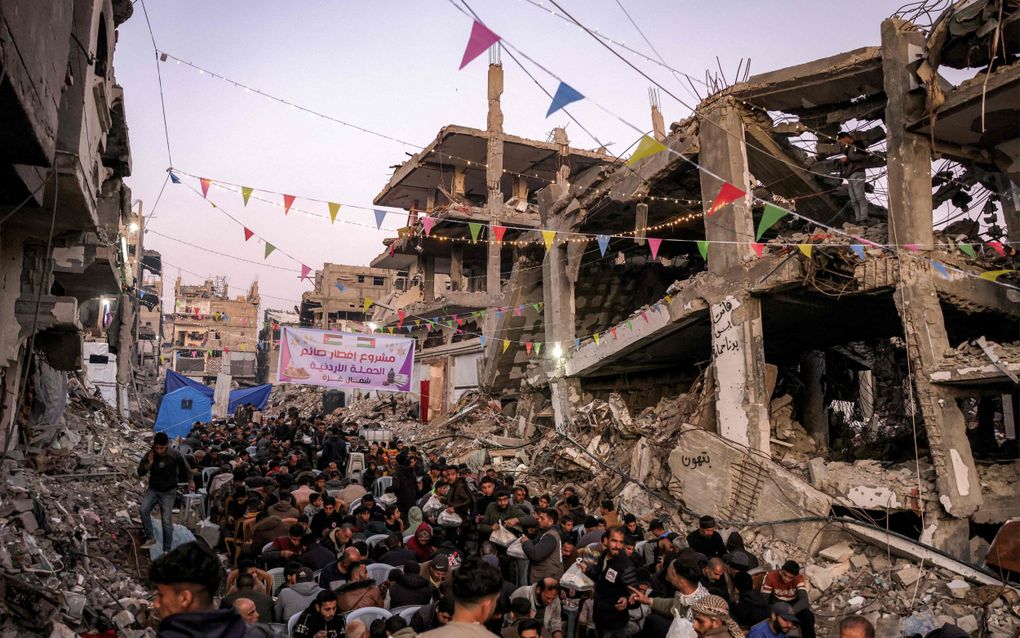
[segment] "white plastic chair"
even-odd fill
[[[367,538],[366,543],[369,549],[372,549],[380,543],[386,540],[389,536],[389,534],[377,534]]]
[[[267,543],[261,548],[260,554],[263,554],[271,549],[273,543],[272,541]]]
[[[296,624],[299,618],[303,612],[297,612],[288,619],[287,626],[287,637],[293,637],[293,631]]]
[[[286,580],[284,567],[278,567],[268,570],[268,572],[272,578],[272,596],[276,597],[282,588]]]
[[[377,478],[373,485],[373,493],[376,498],[380,497],[385,493],[386,489],[392,486],[393,481],[393,477],[389,476],[384,476]]]
[[[367,573],[375,582],[378,585],[386,581],[390,572],[395,568],[391,565],[384,563],[373,563],[366,566]]]
[[[346,622],[349,623],[355,620],[361,620],[368,628],[377,619],[387,619],[391,617],[391,613],[385,609],[377,607],[364,607],[352,611],[347,614],[345,618]]]
[[[390,610],[391,616],[399,616],[405,620],[409,625],[414,614],[423,606],[419,605],[406,605],[399,607]]]

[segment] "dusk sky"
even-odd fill
[[[183,176],[185,186],[168,184],[157,208],[152,210],[169,166],[153,48],[141,2],[136,2],[134,16],[121,27],[114,61],[117,80],[124,87],[134,170],[128,181],[150,220],[145,247],[162,251],[168,300],[180,267],[184,283],[200,283],[204,275],[227,275],[234,295],[241,293],[258,277],[265,307],[292,308],[311,284],[297,281],[299,267],[285,252],[316,270],[325,262],[365,264],[384,249],[381,240],[404,222],[404,214],[389,215],[379,233],[371,211],[342,207],[337,224],[330,224],[325,203],[303,201],[302,196],[369,207],[397,164],[419,149],[386,140],[269,100],[169,60],[160,64],[173,166],[183,172],[256,188],[255,197],[279,198],[260,189],[297,195],[292,212],[253,200],[244,208],[240,194],[212,187],[208,198],[222,207],[216,210],[185,185],[197,189],[199,181]],[[472,21],[444,0],[370,2],[181,0],[145,0],[156,45],[162,51],[265,92],[353,124],[423,146],[447,123],[485,128],[487,57],[483,54],[463,70],[457,71]],[[559,3],[584,24],[655,58],[621,9],[621,3],[669,65],[701,79],[720,62],[730,81],[740,59],[750,57],[752,75],[879,42],[879,26],[900,4],[869,0],[839,5],[807,0],[782,2],[721,1],[563,0]],[[490,28],[606,109],[643,129],[650,128],[647,81],[578,28],[525,0],[468,0]],[[507,133],[544,140],[552,128],[569,122],[562,112],[545,119],[549,100],[504,53],[505,85],[503,108]],[[587,99],[571,107],[571,112],[615,153],[623,153],[638,135]],[[687,82],[626,51],[625,56],[690,105],[696,101]],[[223,213],[232,215],[280,249],[265,260],[257,237],[245,242],[243,229]],[[665,93],[660,97],[667,125],[690,111]],[[599,145],[572,123],[567,128],[573,146],[592,149]],[[558,81],[534,67],[528,69],[552,93]],[[249,259],[249,263],[209,251]]]

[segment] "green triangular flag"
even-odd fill
[[[341,206],[339,203],[328,202],[329,212],[331,223],[335,223],[336,218]]]
[[[473,222],[469,222],[468,226],[469,226],[470,233],[473,241],[477,241],[478,236],[482,227],[481,223]]]
[[[539,355],[543,344],[542,342],[535,342],[534,345],[535,352],[536,356]]]
[[[630,166],[641,160],[652,156],[656,154],[667,150],[667,147],[653,138],[645,135],[641,139],[635,151],[627,161],[626,164]]]
[[[704,260],[707,261],[708,257],[708,250],[709,242],[706,240],[698,240],[697,244],[699,252]]]
[[[253,191],[253,187],[249,187],[241,186],[241,192],[245,207],[246,206]]]
[[[276,250],[276,247],[271,244],[268,242],[265,243],[265,248],[264,259],[269,257],[272,252]]]
[[[633,324],[631,319],[627,319],[626,321],[626,325],[628,328],[629,329],[633,329]]]
[[[759,223],[756,235],[756,241],[760,240],[765,231],[774,225],[780,219],[790,214],[790,212],[772,204],[766,204],[764,210],[762,217]]]
[[[536,312],[537,312],[541,311],[542,303],[533,303],[532,306]]]
[[[974,258],[976,257],[976,253],[973,245],[966,243],[958,244],[958,249],[969,257]]]

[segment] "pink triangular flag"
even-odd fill
[[[500,37],[482,24],[476,20],[474,21],[469,39],[461,61],[459,69],[463,69],[465,66],[491,46],[500,40]]]
[[[285,211],[285,215],[288,213],[292,205],[295,200],[295,196],[283,194],[283,198]]]
[[[246,227],[244,227],[244,231],[245,241],[249,241],[254,234],[253,231],[252,231]]]
[[[310,279],[309,275],[312,269],[308,266],[303,264],[301,266],[301,273],[299,279],[302,280],[306,279]]]
[[[397,325],[399,328],[403,324],[406,317],[406,312],[403,310],[399,310],[397,311],[398,317],[398,321]]]
[[[657,254],[662,241],[660,238],[647,238],[653,260],[657,258]]]
[[[641,314],[642,319],[647,323],[649,322],[647,311],[642,311]]]
[[[498,225],[494,225],[493,229],[495,238],[497,242],[503,242],[503,237],[506,231],[507,230],[505,226]]]
[[[764,246],[766,244],[759,242],[752,242],[750,245],[753,250],[759,258],[762,257]]]
[[[917,252],[920,248],[921,247],[917,244],[913,243],[903,244],[904,247],[913,252]]]
[[[435,223],[435,218],[428,216],[423,216],[419,218],[422,223],[425,234],[427,237],[430,236],[431,231]]]
[[[708,212],[707,215],[712,215],[725,205],[746,195],[745,191],[739,189],[727,182],[723,184],[716,198]]]
[[[200,183],[203,197],[207,197],[207,194],[212,180],[205,178],[200,178]]]
[[[1005,249],[1002,243],[995,240],[987,241],[987,245],[991,247],[999,256],[1005,256],[1006,254]]]

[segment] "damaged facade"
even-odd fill
[[[300,309],[301,326],[345,330],[361,329],[369,315],[365,302],[373,303],[389,297],[396,290],[402,290],[406,281],[406,274],[385,269],[340,264],[326,263],[322,269],[314,271],[314,289],[303,293]]]
[[[115,81],[113,61],[117,27],[132,15],[132,4],[126,0],[79,0],[62,3],[42,3],[13,0],[0,5],[0,102],[3,111],[0,211],[0,359],[3,390],[0,411],[6,446],[25,439],[23,426],[53,426],[61,413],[68,372],[82,369],[82,331],[99,326],[107,351],[125,359],[114,372],[113,402],[125,413],[131,376],[139,271],[132,266],[131,250],[137,236],[130,189],[122,182],[132,171],[123,89]]]
[[[902,17],[889,18],[875,31],[880,44],[752,77],[709,96],[660,139],[670,149],[626,167],[603,155],[570,149],[561,130],[552,144],[523,141],[546,186],[507,174],[505,136],[498,108],[502,72],[491,65],[489,134],[447,126],[431,146],[398,169],[375,203],[409,209],[408,227],[373,264],[422,274],[422,298],[387,316],[391,326],[440,315],[464,321],[429,331],[413,327],[421,348],[421,380],[437,381],[436,365],[449,370],[451,356],[480,353],[476,383],[511,415],[503,433],[521,444],[550,429],[568,441],[585,432],[589,444],[556,455],[592,472],[600,468],[585,453],[609,459],[609,435],[627,415],[669,408],[676,425],[670,438],[639,431],[621,434],[657,499],[738,523],[839,515],[886,521],[893,530],[962,561],[984,566],[987,546],[1003,523],[1020,515],[1016,497],[1017,346],[1020,306],[1015,271],[989,280],[981,272],[1016,269],[1020,151],[1020,14],[1012,3],[959,2],[925,31]],[[886,189],[886,197],[872,197],[867,221],[856,222],[839,168],[841,130],[852,130],[866,148],[869,188]],[[935,210],[947,201],[964,210],[981,192],[984,220],[936,228]],[[538,229],[612,238],[604,259],[587,242],[555,240],[546,250]],[[755,240],[764,200],[795,211]],[[750,194],[711,215],[707,211],[725,181]],[[805,546],[818,528],[777,525],[774,530]],[[429,400],[434,413],[453,412],[452,394]],[[938,73],[948,67],[974,76],[954,86]],[[446,218],[481,224],[483,236],[471,242],[467,223],[442,225]],[[649,255],[649,228],[663,241],[654,258]],[[870,247],[859,257],[849,244],[898,246],[895,250]],[[420,210],[436,219],[428,233],[417,218]],[[496,224],[508,227],[503,241],[489,241]],[[504,338],[515,344],[545,344],[545,349],[504,347]],[[436,290],[438,273],[450,276],[449,290]],[[468,151],[488,139],[486,155]],[[707,260],[699,254],[698,241],[707,241]],[[853,534],[875,541],[871,528]],[[510,309],[542,307],[540,315]],[[484,322],[471,314],[485,308]]]

